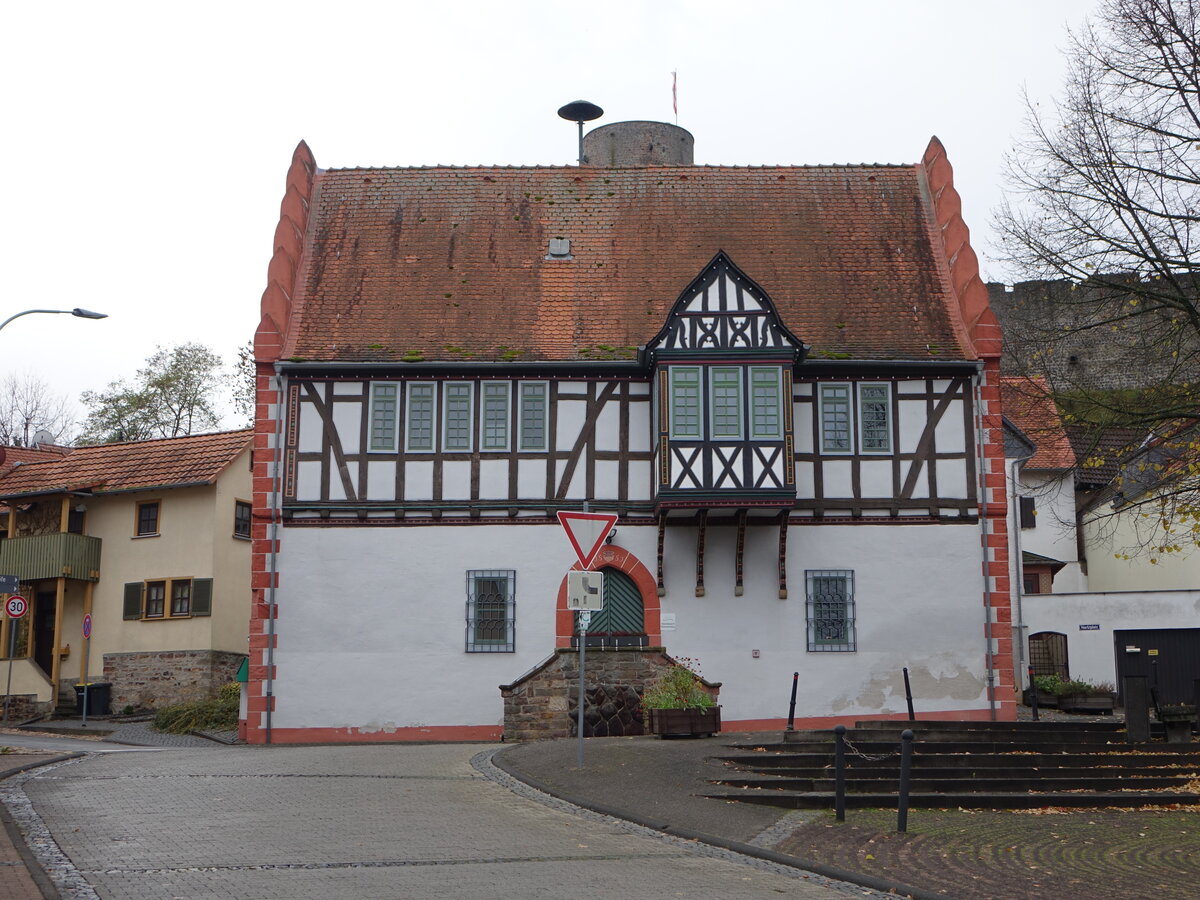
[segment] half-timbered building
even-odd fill
[[[1011,718],[1013,710],[1002,439],[997,378],[999,340],[943,149],[936,138],[916,165],[697,167],[686,157],[627,160],[608,152],[605,166],[319,169],[303,142],[293,156],[255,345],[259,396],[255,462],[254,607],[245,734],[252,741],[488,739],[567,733],[578,632],[566,602],[566,573],[576,562],[555,518],[562,509],[617,513],[617,530],[591,566],[605,572],[605,608],[588,629],[589,701],[600,707],[619,695],[636,714],[637,695],[667,654],[694,659],[719,688],[726,729],[782,725],[794,672],[799,672],[798,721],[814,723],[902,713],[903,669],[908,667],[918,712],[953,718]],[[637,731],[636,715],[622,714],[592,732]]]

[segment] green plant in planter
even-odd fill
[[[1064,682],[1060,676],[1055,673],[1050,675],[1041,675],[1033,677],[1033,685],[1038,692],[1049,694],[1053,694],[1057,695],[1058,689]]]
[[[644,693],[642,700],[643,707],[649,709],[695,709],[706,710],[715,707],[714,699],[703,687],[697,675],[683,664],[675,663],[668,667],[665,673],[655,686]]]
[[[1081,697],[1110,697],[1114,689],[1113,685],[1106,683],[1095,683],[1079,680],[1071,680],[1069,681],[1060,681],[1059,685],[1054,689],[1054,693],[1060,698]]]

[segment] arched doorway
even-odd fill
[[[587,634],[589,647],[643,647],[649,645],[645,627],[645,613],[641,591],[633,578],[621,570],[611,567],[603,567],[599,570],[604,576],[604,605],[601,611],[592,615]],[[573,645],[577,646],[579,633],[578,614],[574,614]]]

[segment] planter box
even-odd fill
[[[1041,691],[1037,691],[1037,704],[1040,709],[1051,708],[1057,708],[1059,704],[1058,697],[1052,693]],[[1028,706],[1032,706],[1033,694],[1033,689],[1029,688],[1025,688],[1023,698],[1024,705]]]
[[[1058,697],[1058,708],[1064,712],[1112,714],[1114,706],[1114,700],[1111,695],[1091,696],[1081,696]]]
[[[718,706],[705,710],[697,709],[648,709],[651,733],[664,737],[691,736],[710,736],[720,731],[720,707]]]

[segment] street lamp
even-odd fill
[[[9,317],[0,324],[0,329],[2,329],[13,320],[22,316],[35,313],[58,314],[68,314],[78,317],[89,319],[99,319],[106,318],[107,314],[92,311],[80,308],[76,308],[69,310],[39,309],[32,309],[21,312]]]

